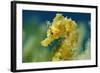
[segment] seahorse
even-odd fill
[[[78,45],[79,30],[76,22],[70,18],[65,17],[61,14],[57,13],[53,20],[53,21],[49,27],[47,31],[47,38],[45,38],[42,42],[41,40],[41,45],[45,47],[47,47],[56,40],[59,40],[60,39],[59,43],[54,49],[56,50],[54,52],[51,60],[54,61],[66,60],[70,60],[73,59],[74,54],[74,50],[75,52],[77,45],[78,47],[77,43]]]

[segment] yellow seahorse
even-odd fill
[[[68,60],[69,60],[73,59],[75,47],[77,46],[78,40],[79,32],[76,22],[70,18],[65,17],[61,14],[57,13],[59,14],[56,14],[55,18],[54,18],[52,23],[51,24],[53,25],[49,26],[49,27],[47,31],[47,38],[45,38],[42,42],[41,40],[41,45],[45,47],[46,47],[52,42],[56,39],[61,38],[59,37],[63,37],[63,40],[60,41],[60,46],[58,47],[56,47],[56,52],[53,54],[52,61]]]

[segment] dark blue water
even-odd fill
[[[23,10],[23,22],[24,24],[32,19],[36,21],[36,24],[37,22],[40,26],[42,24],[40,23],[47,21],[47,20],[52,22],[53,19],[57,13],[60,13],[64,15],[62,16],[67,16],[68,18],[72,18],[74,20],[78,23],[82,22],[86,24],[87,25],[90,20],[91,16],[90,18],[91,14],[89,13],[83,13],[69,12],[60,12],[46,11],[39,11],[27,10]],[[27,24],[26,25],[27,27]]]

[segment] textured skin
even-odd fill
[[[55,50],[52,57],[52,61],[68,60],[74,59],[73,58],[75,49],[77,46],[78,42],[79,32],[76,22],[74,21],[70,18],[65,17],[61,14],[56,14],[55,18],[54,18],[52,23],[51,24],[53,25],[49,26],[49,27],[47,31],[47,38],[44,39],[41,43],[42,46],[47,47],[56,39],[63,38],[60,42],[61,43],[57,46],[55,48],[56,52]]]

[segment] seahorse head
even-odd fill
[[[52,42],[55,40],[60,38],[63,34],[65,30],[63,23],[64,25],[63,20],[64,22],[64,16],[61,15],[63,14],[56,14],[55,18],[54,18],[52,23],[51,24],[48,28],[47,33],[47,38],[41,42],[42,45],[46,47]]]

